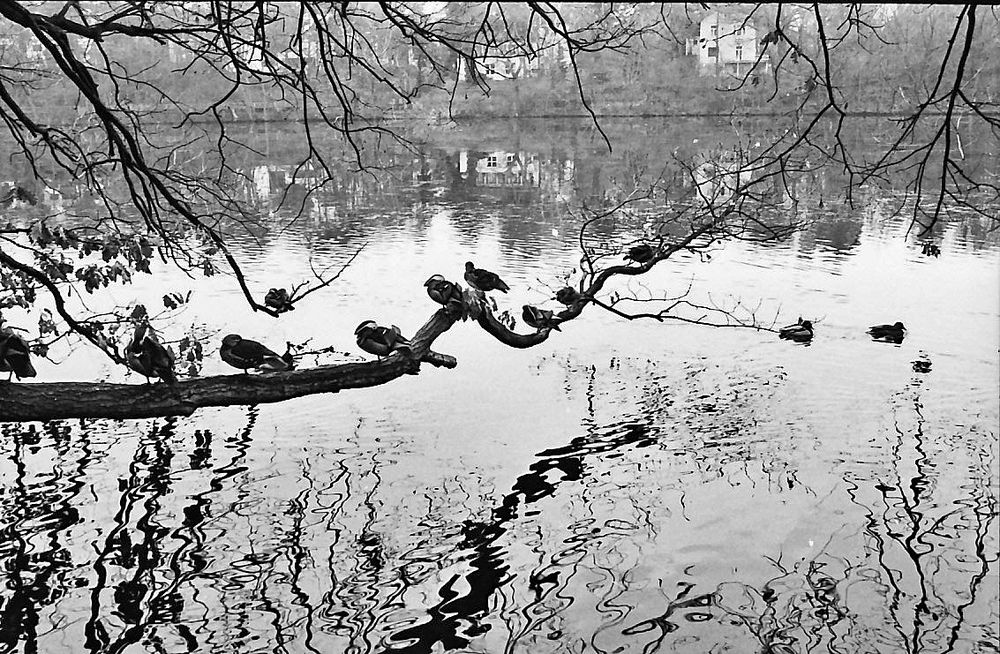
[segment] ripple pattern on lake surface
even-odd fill
[[[807,347],[778,340],[774,333],[624,321],[591,310],[536,349],[512,352],[469,324],[457,325],[434,344],[460,361],[455,370],[427,369],[383,387],[302,398],[275,405],[201,411],[185,419],[0,425],[0,652],[747,652],[996,652],[1000,603],[997,556],[1000,297],[996,241],[965,221],[941,226],[942,257],[926,258],[905,237],[905,225],[872,204],[856,210],[828,199],[816,224],[782,245],[733,244],[715,252],[710,264],[689,256],[662,263],[646,282],[673,292],[691,285],[703,298],[760,300],[763,313],[815,319],[817,335]],[[317,293],[278,321],[251,313],[227,279],[199,280],[185,319],[207,330],[205,375],[228,371],[215,355],[218,333],[236,331],[275,345],[289,339],[335,350],[302,365],[364,358],[353,343],[353,327],[368,317],[414,332],[436,308],[420,286],[434,272],[458,279],[467,258],[500,273],[513,288],[498,303],[516,314],[523,303],[545,304],[578,259],[569,202],[615,192],[611,179],[627,179],[624,160],[562,142],[541,143],[524,157],[538,162],[546,183],[528,189],[474,184],[433,161],[460,161],[463,148],[429,151],[430,180],[400,174],[393,183],[322,195],[302,223],[232,241],[254,287],[288,284],[316,267],[339,266],[363,243],[368,244],[331,293]],[[40,379],[120,378],[121,373],[85,353],[67,353],[62,365],[39,362]],[[134,288],[114,289],[116,302],[160,301],[162,283],[143,276]],[[903,344],[874,343],[864,332],[869,325],[897,320],[909,327]],[[471,172],[479,155],[525,149],[499,139],[464,149]],[[618,228],[629,235],[642,232],[642,217],[626,216]]]

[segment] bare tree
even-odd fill
[[[42,315],[45,334],[32,345],[38,353],[69,334],[83,338],[117,364],[125,363],[126,332],[139,317],[124,310],[108,315],[83,315],[66,300],[148,272],[155,257],[196,275],[228,270],[251,308],[277,318],[282,310],[263,301],[262,289],[252,289],[226,238],[259,225],[261,212],[243,201],[240,189],[250,181],[232,159],[251,146],[232,133],[232,120],[269,110],[299,122],[304,142],[293,177],[307,183],[305,199],[331,179],[341,163],[331,152],[330,143],[344,145],[358,174],[378,174],[377,144],[386,138],[407,147],[407,136],[382,122],[383,107],[406,107],[435,92],[454,100],[463,75],[485,93],[491,89],[481,67],[489,58],[556,61],[574,86],[580,103],[610,148],[581,73],[587,56],[627,54],[649,37],[673,38],[702,14],[637,11],[605,4],[568,8],[548,3],[419,6],[405,3],[299,4],[208,2],[194,4],[9,2],[0,5],[8,31],[0,71],[0,117],[31,172],[42,184],[66,175],[80,181],[97,208],[91,215],[57,224],[35,215],[0,223],[0,271],[9,306],[31,307],[40,292],[50,295],[59,320]],[[638,175],[611,207],[580,211],[580,262],[567,307],[528,334],[516,333],[474,289],[462,294],[462,303],[437,310],[411,340],[412,348],[379,362],[321,367],[257,377],[233,376],[184,380],[160,394],[147,387],[113,384],[9,384],[0,398],[0,420],[87,416],[131,417],[188,414],[202,406],[270,402],[306,394],[377,385],[418,370],[422,362],[451,368],[456,360],[430,349],[435,339],[459,320],[471,317],[488,333],[511,347],[531,347],[546,341],[554,327],[594,306],[628,319],[677,320],[716,326],[769,327],[758,307],[695,302],[690,296],[621,296],[606,288],[613,279],[639,276],[679,252],[703,253],[729,239],[779,240],[793,232],[800,224],[774,206],[774,188],[793,186],[795,176],[817,161],[841,166],[849,179],[847,193],[901,171],[912,172],[909,204],[915,224],[929,230],[949,205],[960,204],[988,215],[997,202],[998,186],[967,171],[958,155],[958,123],[964,116],[997,129],[993,100],[975,100],[967,74],[982,8],[957,8],[935,84],[906,116],[900,134],[875,161],[860,160],[842,136],[849,116],[833,60],[855,42],[880,38],[881,30],[865,7],[819,8],[790,22],[785,8],[749,7],[745,21],[769,21],[760,58],[743,80],[746,85],[765,71],[764,54],[771,53],[773,95],[793,84],[801,97],[789,116],[788,128],[768,143],[749,143],[697,159],[671,162],[673,174]],[[643,252],[629,264],[621,251],[603,249],[590,234],[595,224],[622,211],[642,213],[646,227],[621,233]],[[330,284],[337,276],[320,272],[291,289],[289,306]],[[36,100],[58,89],[71,112],[60,116]],[[683,202],[656,202],[679,178],[690,192]],[[201,356],[196,338],[182,345]]]

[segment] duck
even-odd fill
[[[538,330],[549,329],[561,330],[555,317],[553,311],[540,309],[529,305],[523,305],[522,320],[528,325]]]
[[[458,285],[447,280],[441,274],[434,274],[426,281],[424,285],[427,289],[427,294],[431,299],[445,307],[451,315],[461,315],[464,307],[462,290]]]
[[[582,296],[577,290],[568,286],[558,290],[554,298],[554,299],[567,306],[570,306],[579,301]]]
[[[142,321],[136,327],[132,340],[126,350],[126,362],[129,368],[145,376],[148,384],[151,377],[158,377],[168,384],[176,383],[177,379],[173,369],[175,360],[173,353],[158,341],[148,323]]]
[[[229,334],[223,338],[220,354],[223,361],[236,368],[242,369],[245,373],[252,368],[266,372],[290,370],[294,368],[294,362],[291,352],[291,344],[286,342],[286,351],[283,355],[279,355],[259,342],[243,338],[237,334]]]
[[[798,323],[784,327],[779,330],[779,337],[782,339],[792,340],[798,342],[805,342],[810,341],[813,337],[813,326],[810,320],[802,320],[800,316]]]
[[[294,310],[294,307],[288,292],[283,288],[271,288],[265,296],[264,301],[265,306],[275,309],[276,312],[281,313]]]
[[[929,256],[939,257],[941,253],[939,246],[929,241],[923,243],[922,250],[922,254]]]
[[[21,337],[8,329],[2,329],[0,333],[0,372],[9,372],[8,381],[16,375],[18,379],[35,377],[37,373],[30,360],[30,349],[27,342]]]
[[[875,340],[881,340],[898,344],[904,340],[906,329],[902,322],[897,322],[891,325],[887,324],[871,326],[866,332]]]
[[[790,325],[780,328],[779,333],[783,331],[790,330],[797,328],[803,324],[803,319],[800,315],[796,322]]]
[[[410,341],[401,335],[401,330],[393,324],[390,328],[379,326],[374,320],[366,320],[358,326],[355,332],[358,346],[363,350],[371,354],[375,354],[380,359],[394,351],[410,349]]]
[[[630,248],[625,256],[625,260],[630,260],[640,264],[646,263],[653,259],[657,251],[649,244],[640,244]]]
[[[469,261],[465,265],[464,279],[475,289],[485,292],[496,290],[506,293],[511,289],[497,274],[484,269],[476,268],[473,262]]]

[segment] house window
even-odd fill
[[[735,57],[737,61],[743,61],[743,46],[738,44],[735,48]]]
[[[498,164],[498,160],[496,155],[488,155],[486,165],[489,168],[496,168]]]
[[[713,46],[708,48],[708,58],[717,57],[718,53],[718,47]]]
[[[513,163],[515,159],[515,155],[513,154],[507,154],[506,158],[507,164],[509,164]]]
[[[736,29],[735,34],[737,36],[743,36],[745,33],[745,28],[744,26],[740,26],[740,27]]]
[[[711,36],[713,38],[717,38],[718,36],[718,25],[712,25],[710,26]]]

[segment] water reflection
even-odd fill
[[[587,138],[588,130],[574,129],[573,121],[565,121],[564,130],[551,123],[513,123],[508,130],[472,127],[406,148],[388,143],[376,155],[376,172],[359,174],[352,158],[331,156],[327,168],[301,159],[300,142],[278,127],[253,128],[232,137],[251,141],[253,148],[236,148],[228,158],[233,173],[228,180],[242,195],[242,203],[259,208],[260,224],[247,226],[251,238],[264,245],[289,227],[289,220],[299,229],[306,224],[322,239],[353,247],[368,234],[356,225],[360,220],[372,227],[392,227],[433,207],[478,208],[496,202],[503,245],[533,242],[532,236],[558,231],[571,238],[574,232],[566,207],[608,208],[622,201],[639,181],[659,178],[663,195],[652,208],[660,211],[725,194],[758,178],[762,172],[745,170],[743,161],[759,152],[767,122],[739,125],[691,118],[666,124],[655,121],[609,121],[616,148],[611,155]],[[838,169],[823,165],[821,158],[805,155],[752,191],[757,199],[812,225],[793,246],[807,254],[819,245],[844,254],[857,246],[862,229],[873,220],[883,226],[907,219],[910,199],[902,189],[865,187],[844,198],[847,179]],[[50,186],[31,181],[23,166],[16,161],[0,164],[0,179],[37,201],[37,215],[68,216],[97,208],[86,188],[54,171]],[[956,206],[922,241],[938,243],[946,239],[971,247],[996,246],[996,233],[984,218]],[[969,149],[969,164],[987,169],[992,164],[988,152]],[[855,147],[870,141],[871,134],[859,127],[857,132],[844,135]],[[177,158],[197,160],[207,153],[180,149]],[[874,121],[868,129],[885,129]],[[688,171],[687,161],[698,165]],[[743,135],[756,132],[755,140]],[[296,219],[303,211],[307,220]]]
[[[462,362],[455,371],[423,373],[390,389],[308,398],[273,406],[200,412],[190,419],[0,425],[0,652],[271,652],[830,651],[931,652],[987,651],[997,636],[997,429],[995,237],[964,216],[939,226],[940,259],[903,240],[906,219],[895,214],[897,197],[874,193],[850,207],[833,199],[836,177],[817,169],[799,188],[774,188],[775,200],[818,218],[790,243],[732,247],[717,253],[709,266],[681,258],[654,281],[665,286],[695,281],[710,293],[737,291],[821,320],[811,348],[796,348],[769,336],[621,323],[590,313],[542,350],[510,353],[468,328],[450,331],[441,346]],[[338,183],[314,190],[315,171],[291,169],[278,134],[260,148],[269,160],[246,160],[247,194],[261,205],[261,225],[236,244],[255,283],[333,262],[362,241],[371,243],[334,293],[269,323],[240,312],[239,298],[207,282],[191,305],[192,319],[210,322],[224,312],[232,327],[276,343],[291,335],[348,350],[360,317],[390,317],[406,330],[433,311],[419,284],[438,268],[480,257],[512,283],[512,307],[552,296],[539,282],[563,275],[575,263],[574,218],[563,203],[611,203],[641,169],[681,142],[635,142],[608,157],[574,129],[496,136],[485,134],[388,155],[389,177],[354,175],[345,164]],[[864,329],[900,318],[910,331],[898,347],[873,344]],[[645,229],[648,216],[636,210],[603,224],[604,238]],[[696,191],[679,178],[664,202],[680,202]],[[48,379],[71,367],[75,356],[42,372]],[[307,217],[289,225],[293,203],[307,206]],[[704,135],[696,125],[683,135],[683,148]],[[402,267],[416,271],[414,284],[397,273]],[[69,185],[63,201],[80,209]]]
[[[488,651],[559,651],[591,623],[593,646],[603,651],[701,651],[742,642],[772,652],[858,651],[878,642],[880,651],[963,651],[976,639],[989,638],[991,585],[997,495],[995,443],[962,429],[928,423],[923,377],[915,376],[893,401],[892,425],[864,452],[823,477],[796,454],[798,426],[783,425],[782,407],[793,394],[782,373],[721,375],[705,361],[667,372],[637,361],[615,360],[609,368],[566,366],[564,383],[587,399],[586,431],[557,447],[540,450],[507,490],[491,498],[474,489],[484,482],[463,474],[424,490],[422,501],[404,500],[386,483],[391,450],[364,436],[366,420],[358,420],[345,446],[290,461],[259,452],[258,411],[248,411],[244,428],[220,440],[214,428],[179,433],[177,421],[154,421],[138,432],[108,424],[5,427],[4,441],[13,477],[4,485],[4,651],[61,650],[59,631],[80,632],[87,651],[215,651],[283,647],[291,651],[434,651],[484,647]],[[739,520],[738,496],[750,494],[762,518],[781,505],[826,506],[827,517],[809,521],[809,548],[764,535],[784,528]],[[732,535],[719,532],[713,502],[721,503]],[[125,466],[107,460],[122,454],[124,435],[135,442]],[[730,558],[746,542],[759,543],[757,556]],[[623,421],[601,424],[608,410],[627,413]],[[94,503],[114,511],[96,525]],[[752,538],[724,545],[748,528]],[[887,455],[872,466],[864,461],[879,451]],[[412,516],[393,529],[394,515]]]

